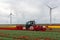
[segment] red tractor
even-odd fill
[[[37,25],[36,26],[35,21],[28,21],[25,26],[21,25],[18,25],[16,26],[17,30],[28,30],[39,31],[46,31],[46,28],[48,27],[44,26]]]
[[[26,24],[26,30],[30,30],[41,31],[46,31],[46,28],[48,27],[44,26],[37,25],[36,26],[35,21],[28,21]]]

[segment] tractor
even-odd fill
[[[17,30],[28,30],[39,31],[46,31],[47,27],[48,26],[43,26],[36,24],[36,22],[34,20],[32,21],[25,22],[27,23],[23,26],[24,25],[16,25]]]
[[[41,26],[36,24],[34,20],[33,21],[29,21],[27,22],[25,28],[26,26],[26,30],[30,30],[41,31],[46,31],[47,26],[46,28],[46,26]]]

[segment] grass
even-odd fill
[[[44,38],[48,38],[48,37],[52,39],[56,39],[60,40],[60,32],[47,32],[35,31],[27,31],[15,30],[0,30],[0,34],[4,33],[2,34],[8,34],[9,37],[5,37],[1,36],[0,37],[1,40],[13,40],[13,37],[13,36],[17,37],[24,36],[28,36],[30,38],[28,39],[34,40],[36,38],[41,38],[39,37]],[[22,39],[20,40],[24,40],[26,39]],[[14,39],[14,40],[18,40],[16,39]]]

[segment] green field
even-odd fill
[[[26,31],[14,30],[0,30],[0,40],[35,40],[36,38],[40,38],[40,40],[44,40],[46,38],[50,38],[50,40],[60,40],[60,32],[47,32],[35,31]],[[28,38],[27,39],[21,38],[18,37],[22,37],[20,36],[27,36]]]

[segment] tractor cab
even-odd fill
[[[30,28],[30,26],[34,26],[35,25],[35,21],[30,21],[26,22],[26,29]]]

